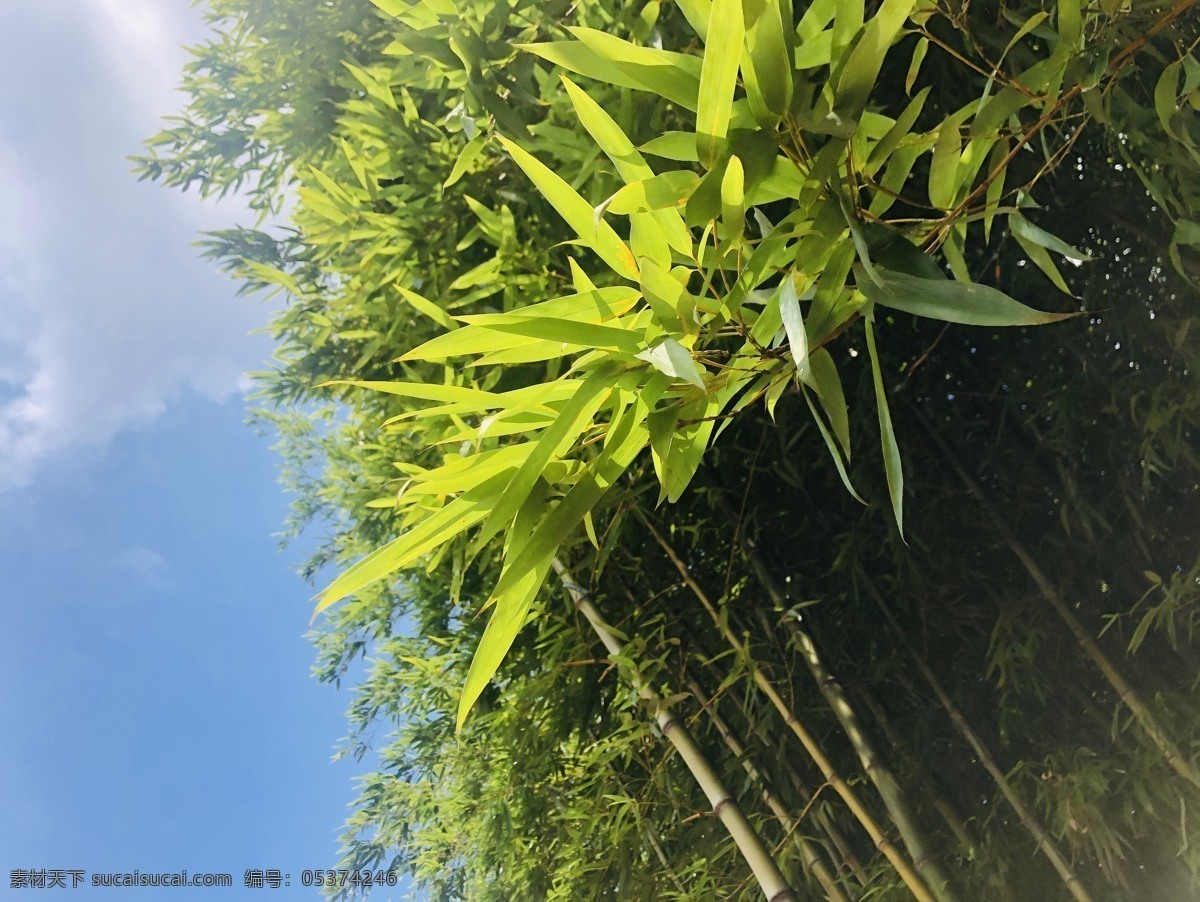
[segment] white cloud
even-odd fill
[[[147,587],[160,590],[169,587],[169,582],[165,575],[169,564],[163,556],[152,550],[143,546],[133,546],[124,550],[114,558],[113,563],[119,568],[130,572],[137,576]]]
[[[246,334],[266,320],[266,310],[255,300],[235,297],[233,286],[192,248],[197,230],[251,221],[241,204],[201,204],[195,197],[136,182],[124,157],[138,150],[141,140],[157,128],[157,116],[173,113],[183,101],[174,90],[186,55],[180,45],[198,40],[198,14],[182,0],[43,0],[39,3],[0,5],[0,26],[7,47],[0,60],[0,198],[0,489],[28,483],[49,459],[91,457],[120,432],[150,423],[187,390],[217,401],[244,390],[243,371],[259,368],[270,352],[267,338]],[[46,67],[43,57],[52,52],[54,64]]]

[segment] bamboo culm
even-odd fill
[[[1185,758],[1141,697],[1124,678],[1079,621],[1037,563],[1011,532],[977,482],[966,472],[944,440],[931,425],[921,412],[913,409],[924,430],[941,452],[969,493],[976,499],[1004,542],[1034,581],[1049,604],[1064,622],[1080,647],[1093,662],[1116,691],[1121,701],[1130,711],[1146,735],[1176,773],[1200,789],[1200,770]]]
[[[896,826],[917,870],[940,902],[954,902],[948,879],[930,848],[929,841],[906,796],[891,770],[876,749],[844,691],[825,663],[810,632],[802,627],[798,617],[787,619],[787,627],[822,695],[836,716],[868,776],[878,792],[891,819]],[[742,551],[767,595],[779,611],[786,611],[790,606],[787,595],[753,538],[748,536],[743,541]],[[735,515],[722,495],[718,490],[718,502],[729,516]]]
[[[1038,850],[1047,858],[1073,897],[1080,902],[1092,902],[1092,898],[1035,815],[1028,808],[1009,782],[1004,772],[996,763],[989,750],[967,722],[945,691],[941,683],[925,661],[912,646],[880,593],[869,579],[863,574],[862,583],[884,614],[914,663],[934,692],[942,706],[968,743],[1024,826],[1034,839]]]
[[[795,844],[805,866],[825,891],[828,900],[832,902],[850,902],[825,864],[811,844],[798,829],[799,825],[772,791],[766,779],[746,753],[746,749],[721,716],[715,702],[704,691],[696,678],[689,677],[687,685],[711,719],[718,732],[734,757],[741,761],[743,768],[758,788],[764,802],[779,821],[789,839]]]
[[[877,849],[885,855],[914,897],[923,902],[937,902],[936,897],[932,894],[916,871],[887,837],[847,783],[841,778],[814,738],[803,725],[775,687],[760,668],[752,668],[753,677],[758,688],[776,709],[831,786],[844,801],[871,839]],[[732,648],[738,653],[744,655],[746,651],[745,644],[722,623],[718,611],[674,549],[639,509],[634,508],[634,512],[666,553],[679,572],[685,583],[709,614]]]
[[[661,697],[634,673],[631,677],[635,690],[654,712],[659,729],[672,744],[708,799],[714,813],[726,828],[749,866],[769,902],[796,902],[797,897],[748,819],[681,719],[671,713],[664,705]],[[590,600],[586,591],[576,582],[568,568],[556,557],[551,563],[577,609],[582,614],[610,654],[620,656],[624,648]]]

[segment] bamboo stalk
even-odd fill
[[[816,803],[818,792],[814,792],[806,781],[798,772],[791,758],[784,756],[780,762],[791,785],[804,804],[805,810],[811,808],[815,822],[826,837],[822,842],[830,858],[837,866],[839,880],[845,876],[852,877],[859,886],[865,888],[871,882],[864,870],[863,866],[851,844],[832,817],[826,805]],[[747,729],[751,730],[769,747],[780,747],[779,737],[771,731],[770,726],[763,718],[754,716],[746,709],[747,698],[739,697],[736,706]],[[718,685],[723,685],[726,675],[712,659],[705,659],[703,665]],[[688,632],[695,635],[694,631],[685,627]]]
[[[820,884],[831,902],[849,902],[848,898],[842,891],[837,882],[811,844],[798,829],[799,825],[772,791],[767,779],[747,755],[745,748],[722,717],[714,700],[707,696],[697,679],[689,677],[686,684],[708,714],[721,737],[732,754],[741,761],[744,770],[759,789],[764,802],[779,821],[788,837],[796,847],[807,870]]]
[[[823,660],[810,631],[801,627],[798,619],[789,618],[786,622],[789,631],[822,695],[836,716],[868,776],[878,792],[891,819],[896,826],[917,870],[940,902],[953,902],[954,897],[947,877],[930,848],[928,838],[899,783],[883,758],[878,752],[840,684]],[[742,550],[767,594],[778,610],[785,611],[790,607],[786,593],[752,537],[747,536],[743,542]],[[735,514],[718,492],[718,502],[731,517]]]
[[[799,720],[773,684],[759,668],[752,668],[752,675],[758,687],[775,708],[822,773],[826,780],[842,798],[868,834],[878,850],[886,856],[910,891],[920,902],[936,902],[935,898],[912,866],[888,839],[853,791],[839,775],[816,741]],[[721,620],[717,610],[673,548],[639,509],[633,508],[634,512],[670,558],[686,584],[709,614],[732,648],[740,654],[746,654],[745,645]]]
[[[820,655],[810,632],[802,629],[796,621],[788,619],[787,627],[822,695],[835,714],[869,778],[876,788],[914,861],[914,865],[940,901],[949,902],[953,899],[948,879],[930,850],[928,839],[896,777],[878,752],[838,680],[833,676]],[[747,553],[764,587],[776,605],[783,609],[787,607],[787,599],[759,553],[749,548]]]
[[[968,860],[974,860],[979,843],[975,838],[957,808],[943,793],[936,780],[905,749],[905,743],[891,722],[881,703],[868,692],[863,692],[862,699],[883,732],[885,738],[894,749],[898,749],[915,772],[923,778],[922,795],[928,798],[951,832],[959,842]]]
[[[797,771],[791,760],[784,758],[782,764],[793,787],[807,807],[813,807],[815,819],[841,858],[838,872],[850,874],[860,886],[866,888],[870,882],[857,855],[838,826],[824,806],[814,805],[816,794]],[[773,745],[778,743],[777,737],[770,732],[768,724],[760,718],[752,718],[746,710],[744,701],[738,705],[744,721],[765,742]],[[706,661],[704,667],[712,673],[717,684],[723,683],[724,677],[719,667],[711,661]],[[836,862],[837,856],[830,855]]]
[[[889,622],[914,663],[933,690],[939,701],[987,771],[1026,829],[1034,839],[1038,850],[1047,858],[1073,897],[1080,902],[1092,902],[1092,898],[1035,815],[1028,809],[990,753],[987,747],[966,721],[924,659],[909,642],[903,630],[872,581],[862,573],[862,582]]]
[[[635,673],[631,677],[635,690],[654,712],[660,731],[672,744],[708,799],[714,813],[726,828],[749,866],[769,902],[797,902],[797,897],[744,813],[682,721],[664,706],[662,698]],[[619,656],[623,650],[622,644],[607,625],[588,597],[588,593],[576,582],[568,569],[557,557],[551,563],[579,612],[585,617],[610,655]]]
[[[1121,701],[1130,711],[1147,736],[1175,772],[1200,789],[1200,770],[1184,757],[1137,692],[1124,678],[1071,611],[1061,596],[1030,554],[1011,532],[977,482],[967,473],[949,447],[920,411],[914,411],[926,432],[938,447],[969,493],[976,499],[1004,542],[1037,585],[1048,603],[1064,622],[1082,650],[1093,662],[1116,691]]]

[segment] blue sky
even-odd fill
[[[274,536],[287,510],[268,443],[245,429],[244,372],[261,368],[271,353],[266,338],[247,334],[268,318],[261,303],[243,298],[189,246],[198,230],[249,221],[237,203],[210,204],[134,180],[125,159],[181,103],[174,89],[184,57],[181,45],[202,36],[198,15],[185,0],[40,0],[0,4],[0,379],[0,600],[5,620],[0,652],[0,877],[6,895],[12,868],[81,868],[91,871],[182,869],[232,872],[238,887],[245,868],[276,868],[293,873],[292,891],[171,890],[171,898],[316,897],[295,885],[302,868],[332,867],[358,764],[332,761],[349,697],[310,679],[313,650],[305,640],[312,590],[293,573],[300,552],[278,553]],[[87,889],[85,894],[118,898],[123,892]]]

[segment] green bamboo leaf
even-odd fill
[[[697,109],[697,157],[705,167],[711,169],[721,158],[733,108],[733,100],[745,31],[741,0],[714,0],[708,28],[709,34],[721,34],[721,40],[707,46],[700,75]]]
[[[609,349],[634,355],[642,346],[643,338],[641,332],[621,328],[546,317],[534,317],[526,319],[517,318],[509,322],[495,323],[480,328],[517,336],[560,342],[566,344]],[[468,329],[461,329],[457,334],[463,334]]]
[[[811,378],[810,383],[828,418],[834,434],[843,450],[847,461],[851,460],[851,453],[848,411],[840,378],[833,358],[825,348],[819,348],[810,353]]]
[[[885,469],[891,503],[898,529],[903,538],[903,470],[901,458],[892,423],[876,345],[873,324],[874,318],[873,311],[868,309],[865,318],[867,344],[871,364],[884,457]]]
[[[581,27],[569,27],[568,31],[577,38],[579,43],[520,45],[525,49],[534,52],[575,72],[614,84],[655,93],[689,110],[696,110],[700,80],[701,62],[696,56],[637,45],[597,30]]]
[[[534,343],[535,339],[516,337],[480,326],[472,325],[435,337],[402,355],[397,361],[401,362],[421,360],[442,360],[450,357],[475,355],[501,351],[505,351]]]
[[[1034,244],[1059,254],[1076,264],[1093,260],[1094,258],[1082,252],[1027,220],[1024,216],[1015,213],[1008,216],[1008,226],[1015,236],[1019,236]]]
[[[647,443],[646,415],[665,384],[665,379],[646,386],[610,429],[610,439],[601,453],[567,495],[538,525],[529,538],[506,559],[504,570],[489,602],[495,609],[474,656],[460,698],[457,725],[460,730],[472,707],[498,669],[526,618],[533,600],[562,542],[577,529],[583,519],[634,460]]]
[[[457,329],[458,325],[444,310],[432,302],[408,288],[398,285],[393,285],[409,305],[421,313],[448,329]]]
[[[603,365],[580,381],[574,394],[564,406],[550,427],[542,431],[530,453],[505,488],[473,542],[472,553],[476,553],[495,535],[509,524],[552,459],[563,456],[583,431],[591,425],[594,416],[612,385],[615,368]]]
[[[915,0],[884,0],[877,13],[866,26],[861,39],[851,52],[842,71],[837,88],[834,112],[842,119],[857,121],[875,84],[887,52],[899,33],[905,21],[915,7]]]
[[[794,79],[794,36],[791,0],[767,0],[747,36],[750,66],[743,65],[743,75],[752,106],[760,106],[771,116],[768,121],[759,123],[770,127],[788,112],[791,102]]]
[[[861,497],[851,482],[840,453],[828,428],[823,421],[806,388],[801,386],[807,404],[829,453],[835,464],[836,469],[843,484],[852,497],[861,503],[866,504],[865,500]]]
[[[442,188],[449,188],[462,178],[478,158],[486,142],[486,135],[478,134],[468,141],[456,161],[449,175],[443,184]]]
[[[637,265],[629,249],[612,228],[602,221],[597,223],[593,207],[576,192],[569,184],[530,154],[511,141],[501,137],[499,140],[534,183],[539,190],[579,236],[583,242],[594,250],[618,275],[637,280]]]
[[[616,122],[586,92],[563,74],[561,78],[580,122],[614,164],[621,178],[628,183],[650,178],[655,174]]]
[[[694,192],[700,181],[700,177],[695,172],[676,170],[667,172],[625,185],[614,194],[602,206],[605,211],[620,215],[624,215],[672,209],[684,205]]]
[[[1082,35],[1081,0],[1057,0],[1057,19],[1058,33],[1063,45],[1072,52],[1078,50]]]
[[[654,156],[681,162],[699,162],[695,134],[681,131],[668,131],[641,145],[639,149],[644,153]]]
[[[487,391],[459,386],[430,383],[348,380],[330,380],[317,386],[317,388],[334,385],[347,385],[415,399],[445,402],[464,402],[480,405],[495,404],[501,396]]]
[[[1074,296],[1070,290],[1057,266],[1045,248],[1039,244],[1032,241],[1022,233],[1013,230],[1013,236],[1026,255],[1051,281],[1059,290],[1066,294]]]
[[[657,370],[674,379],[681,379],[703,389],[705,387],[703,370],[695,361],[690,351],[673,339],[668,337],[653,347],[638,353],[636,357],[645,361]]]
[[[561,76],[581,123],[617,168],[618,173],[627,184],[651,179],[656,175],[619,126],[604,109],[566,76]],[[670,246],[686,256],[690,256],[692,251],[691,237],[679,211],[667,209],[655,209],[652,216],[653,221],[662,232],[662,236]],[[643,238],[648,229],[637,228]],[[666,258],[669,265],[669,251]]]
[[[919,74],[919,72],[928,50],[929,42],[928,38],[922,37],[917,43],[914,48],[909,68],[905,80],[905,90],[907,94],[911,94],[912,88]]]
[[[735,241],[741,238],[744,232],[745,215],[744,172],[740,159],[735,155],[730,158],[722,178],[720,191],[723,228],[726,240]]]
[[[783,326],[788,337],[790,352],[796,367],[797,377],[802,381],[808,382],[809,376],[809,364],[808,341],[794,280],[790,274],[784,277],[779,290],[779,311]]]
[[[414,527],[361,560],[342,574],[321,593],[313,615],[313,619],[333,604],[359,591],[377,580],[409,566],[426,554],[483,520],[497,500],[508,477],[508,473],[500,473],[476,488],[451,501],[435,513],[423,519]]]
[[[711,13],[712,0],[675,0],[689,24],[702,41],[707,41],[708,24]]]
[[[1028,307],[996,289],[984,285],[940,279],[928,279],[878,268],[878,281],[873,281],[856,265],[855,270],[859,290],[872,302],[915,315],[953,323],[984,326],[1029,326],[1056,322],[1079,315],[1047,313]]]
[[[959,130],[959,120],[955,115],[944,119],[939,129],[937,140],[934,146],[929,175],[928,192],[930,204],[939,209],[951,209],[960,187],[958,173],[962,150],[962,142]]]
[[[1156,84],[1154,92],[1154,107],[1161,125],[1168,135],[1176,136],[1172,121],[1175,115],[1179,112],[1178,99],[1179,78],[1181,70],[1181,61],[1177,61],[1165,66]]]
[[[621,317],[635,306],[641,295],[636,289],[625,286],[614,286],[598,289],[593,289],[543,302],[517,308],[507,313],[462,315],[455,318],[468,324],[485,326],[526,321],[531,318],[554,318],[598,324]]]

